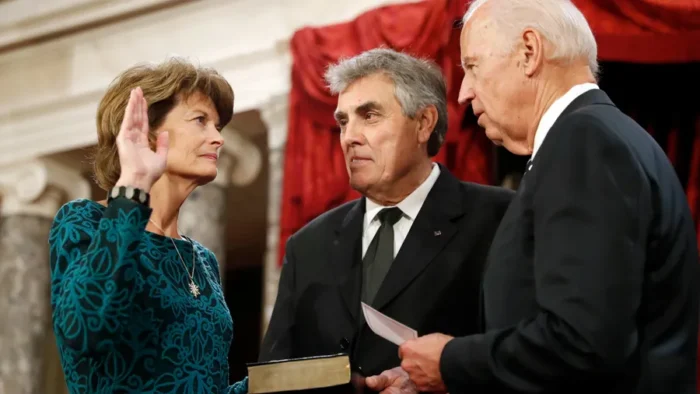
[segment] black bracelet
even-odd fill
[[[108,196],[108,203],[115,199],[120,197],[125,198],[144,205],[149,206],[150,201],[150,197],[149,193],[145,192],[144,190],[129,186],[114,186],[111,190]]]

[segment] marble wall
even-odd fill
[[[51,314],[50,307],[48,249],[47,239],[51,223],[50,218],[27,215],[13,215],[0,218],[0,313],[3,317],[0,326],[0,394],[33,394],[43,391],[43,380],[37,377],[44,376],[45,339],[51,333]]]
[[[48,236],[54,215],[60,206],[69,199],[90,197],[89,183],[77,172],[50,159],[30,159],[12,166],[0,167],[0,191],[2,195],[0,206],[0,317],[0,394],[60,394],[65,392],[65,386],[56,350],[51,327],[50,288],[50,270],[48,250]]]

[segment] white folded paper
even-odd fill
[[[414,339],[418,337],[417,332],[409,327],[385,315],[363,302],[361,302],[363,314],[368,325],[373,332],[379,336],[399,346],[409,339]]]

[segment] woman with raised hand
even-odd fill
[[[216,177],[218,155],[223,142],[220,131],[231,119],[233,111],[233,90],[226,80],[213,70],[196,67],[186,61],[173,59],[154,66],[138,66],[128,69],[113,82],[100,103],[97,114],[98,142],[94,168],[96,180],[108,193],[105,201],[77,200],[65,204],[56,215],[49,237],[51,269],[51,298],[54,328],[67,384],[71,393],[246,393],[247,379],[229,387],[227,358],[233,334],[233,323],[222,293],[217,260],[212,252],[178,231],[178,213],[184,201],[196,187],[210,182]]]

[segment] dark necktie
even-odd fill
[[[373,239],[369,247],[363,260],[363,285],[362,296],[363,302],[372,305],[375,297],[394,259],[394,234],[393,225],[402,217],[402,211],[396,207],[382,209],[377,215],[381,223],[380,227]]]

